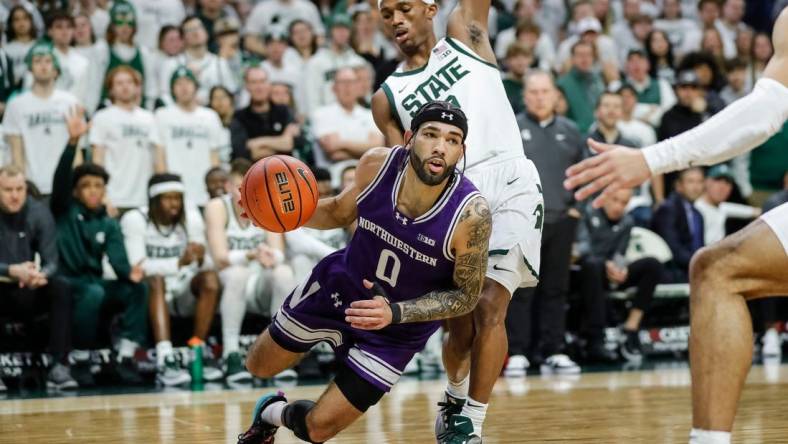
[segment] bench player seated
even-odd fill
[[[149,309],[156,344],[157,382],[167,386],[183,384],[191,381],[190,373],[180,366],[175,358],[170,337],[170,316],[194,317],[193,337],[189,344],[204,342],[214,317],[219,295],[219,280],[215,271],[205,269],[205,238],[203,221],[196,208],[186,208],[184,204],[184,188],[179,175],[164,173],[153,175],[148,184],[149,205],[129,211],[121,218],[121,227],[128,256],[133,263],[141,263],[149,289]],[[219,369],[208,364],[203,367],[203,378],[209,381],[221,379],[222,374]]]
[[[285,426],[306,442],[324,442],[344,430],[395,385],[406,365],[440,326],[439,320],[470,313],[479,299],[486,269],[491,217],[487,202],[455,166],[464,155],[467,120],[462,110],[447,102],[432,102],[422,107],[414,117],[404,147],[370,149],[360,160],[354,183],[337,196],[321,200],[307,227],[322,229],[342,228],[357,220],[358,227],[348,246],[324,258],[315,266],[311,275],[290,294],[266,331],[261,334],[247,355],[247,368],[258,377],[269,377],[295,364],[314,345],[325,340],[336,350],[338,374],[317,402],[302,400],[289,403],[282,393],[263,396],[254,409],[252,426],[238,438],[241,444],[272,443],[278,427]],[[468,418],[452,418],[470,424]]]
[[[222,289],[221,304],[224,375],[228,383],[238,383],[251,382],[253,376],[245,369],[239,346],[239,342],[242,323],[247,310],[258,315],[271,316],[277,311],[288,294],[295,285],[292,268],[285,260],[285,243],[283,234],[268,232],[255,226],[247,219],[241,217],[242,209],[239,204],[240,198],[240,187],[244,176],[253,163],[240,157],[232,162],[225,194],[208,202],[205,209],[206,234],[210,253],[218,269]]]

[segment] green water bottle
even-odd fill
[[[204,343],[200,338],[194,337],[188,341],[191,352],[190,372],[193,386],[201,386],[203,381],[203,347]]]

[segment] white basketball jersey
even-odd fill
[[[421,68],[409,71],[402,71],[402,65],[381,84],[391,107],[403,130],[410,129],[411,120],[419,108],[426,103],[437,100],[448,101],[460,107],[467,116],[469,129],[466,141],[467,148],[465,157],[466,169],[494,160],[495,162],[524,156],[518,124],[504,89],[499,68],[475,55],[473,51],[458,40],[447,37],[440,40],[432,50],[427,65]]]
[[[266,232],[260,228],[250,223],[247,227],[242,227],[237,218],[233,208],[230,195],[226,195],[221,198],[224,202],[227,215],[226,233],[229,251],[246,251],[254,249],[266,239]]]

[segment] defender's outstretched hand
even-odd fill
[[[650,178],[651,173],[644,157],[640,150],[617,145],[605,144],[588,139],[589,148],[597,154],[570,167],[566,172],[567,178],[564,182],[564,187],[569,190],[585,185],[575,193],[575,199],[583,200],[603,189],[601,194],[595,198],[592,204],[595,208],[599,208],[605,203],[606,199],[620,189],[633,187],[641,184]]]
[[[376,330],[381,329],[392,323],[392,311],[389,303],[383,295],[375,294],[372,300],[363,300],[352,302],[349,309],[345,310],[346,318],[346,322],[350,323],[352,327],[364,330]],[[366,288],[372,290],[375,285],[368,280],[364,279],[363,284]]]

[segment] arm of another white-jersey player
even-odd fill
[[[454,10],[450,14],[447,26],[446,35],[460,41],[472,49],[480,57],[493,65],[497,65],[497,60],[491,44],[488,29],[488,20],[491,4],[491,0],[459,0],[458,4]]]
[[[216,266],[220,270],[232,265],[247,265],[249,261],[255,257],[254,252],[230,252],[228,244],[226,230],[227,218],[227,214],[224,201],[220,198],[214,198],[207,203],[205,209],[205,228],[208,251]]]
[[[339,195],[319,200],[315,213],[305,226],[323,230],[346,227],[352,223],[357,218],[357,198],[374,180],[391,150],[387,148],[371,148],[360,159],[356,170],[354,183],[343,190]]]
[[[352,302],[350,308],[345,311],[346,321],[354,328],[365,330],[378,330],[392,323],[422,322],[456,317],[470,312],[475,308],[481,293],[487,267],[489,239],[492,226],[491,214],[486,200],[479,196],[472,199],[462,210],[458,226],[452,237],[451,244],[455,257],[453,276],[454,288],[445,288],[437,289],[414,299],[389,304],[385,299],[385,295],[376,294],[374,298]],[[374,292],[373,282],[365,280],[363,285]]]
[[[371,105],[374,120],[376,125],[383,135],[387,146],[404,145],[404,134],[398,123],[396,116],[392,115],[391,111],[392,109],[382,86],[373,96]]]

